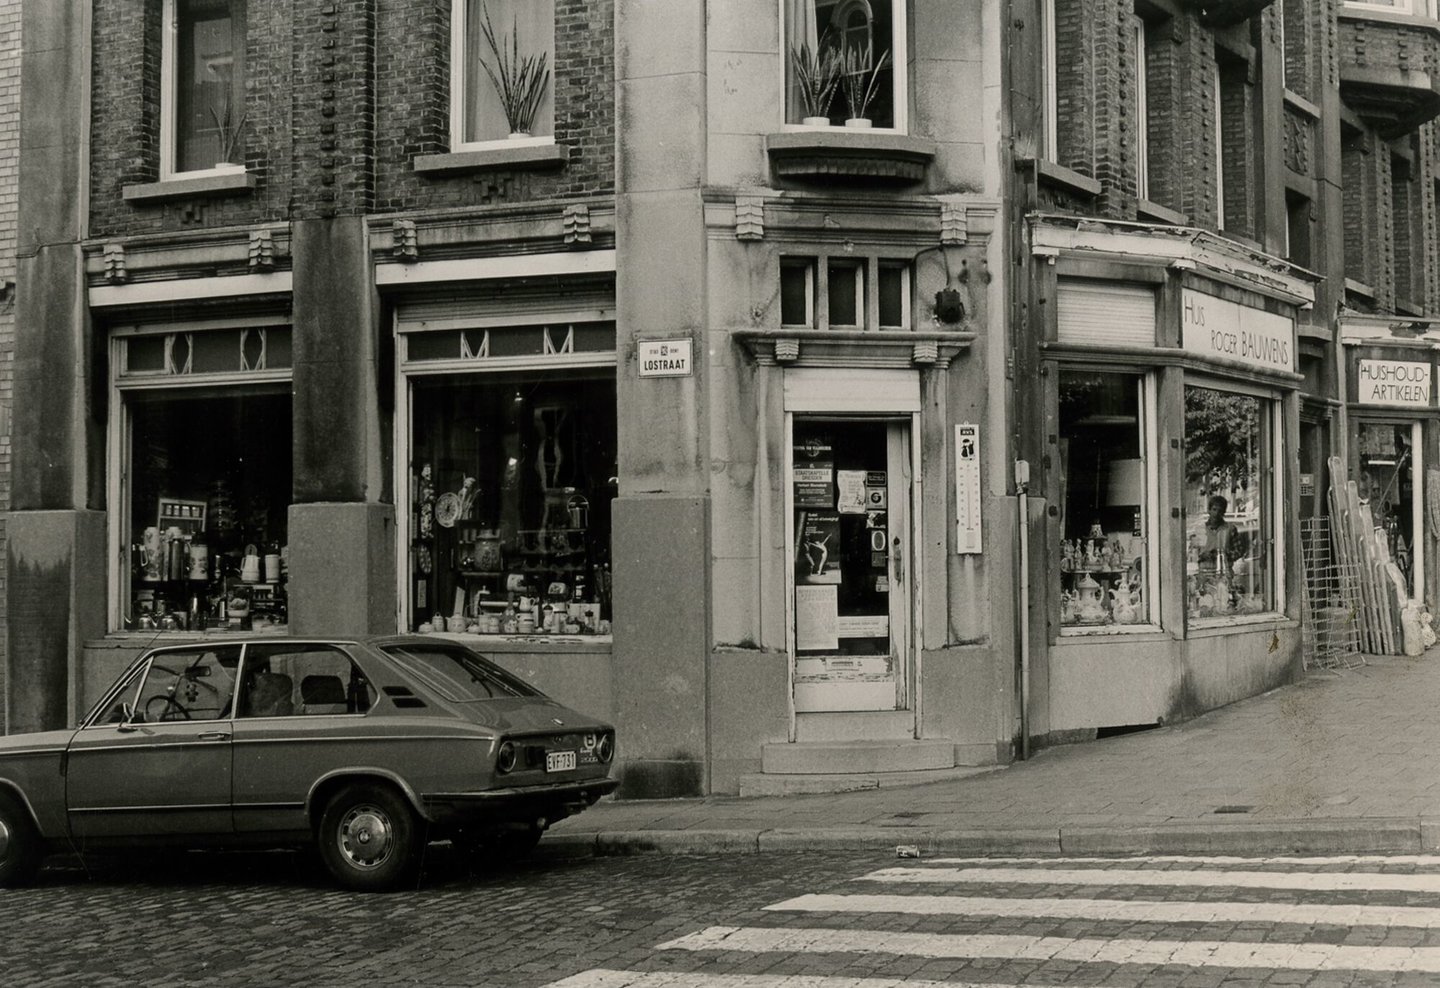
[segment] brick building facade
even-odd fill
[[[1030,746],[1185,718],[1300,674],[1301,516],[1323,515],[1332,454],[1390,505],[1418,601],[1433,599],[1435,533],[1423,507],[1435,404],[1376,407],[1355,390],[1359,374],[1419,375],[1440,293],[1436,213],[1439,20],[1377,4],[1174,0],[540,0],[94,1],[25,11],[25,51],[44,52],[24,115],[21,210],[13,502],[8,514],[7,703],[12,731],[72,720],[123,663],[155,639],[211,634],[414,631],[459,636],[568,702],[617,721],[625,796],[781,791],[823,775],[910,771],[914,780],[1014,758]],[[528,114],[503,113],[489,79],[508,42],[546,70]],[[806,100],[800,78],[832,44],[851,59],[828,100]]]

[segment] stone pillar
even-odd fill
[[[68,674],[84,640],[105,630],[104,443],[105,384],[87,314],[80,243],[86,235],[89,135],[86,114],[90,81],[90,2],[24,5],[21,15],[21,117],[15,349],[13,395],[11,508],[7,521],[7,728],[15,732],[62,727],[73,717]]]
[[[392,632],[396,629],[395,534],[393,503],[385,483],[389,431],[381,416],[378,373],[378,302],[373,286],[364,217],[360,216],[297,220],[292,225],[294,342],[293,347],[294,495],[289,514],[290,574],[290,629],[295,634]]]
[[[614,668],[623,796],[693,796],[708,788],[708,661],[711,644],[709,592],[711,556],[707,429],[706,252],[701,191],[706,169],[706,5],[704,0],[616,0],[617,151],[617,278],[619,461],[620,491],[613,510],[614,582]],[[689,337],[693,342],[694,376],[680,378],[638,378],[636,339]]]

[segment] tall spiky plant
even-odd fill
[[[518,19],[513,21],[509,49],[498,39],[490,18],[488,6],[482,4],[483,19],[481,29],[495,64],[493,68],[483,58],[479,61],[493,84],[512,134],[529,132],[543,100],[550,76],[547,52],[521,57],[518,44]]]
[[[839,54],[835,47],[822,39],[813,51],[806,42],[791,46],[790,55],[797,92],[806,117],[828,117],[835,92],[840,83],[841,66]]]
[[[888,48],[872,66],[870,53],[857,46],[850,46],[843,51],[841,83],[851,119],[865,118],[869,107],[878,93],[881,72],[889,65],[890,53]]]

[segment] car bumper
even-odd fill
[[[481,823],[530,822],[543,817],[549,824],[580,812],[617,788],[618,779],[606,778],[521,787],[493,789],[480,792],[423,794],[421,798],[426,813],[432,823],[463,825]]]

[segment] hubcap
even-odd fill
[[[378,808],[370,805],[362,805],[353,808],[344,816],[337,833],[337,842],[340,850],[353,865],[362,868],[373,868],[379,866],[389,855],[393,847],[394,837],[392,825],[385,813]]]
[[[0,816],[0,862],[6,858],[11,837],[11,831],[6,821]]]

